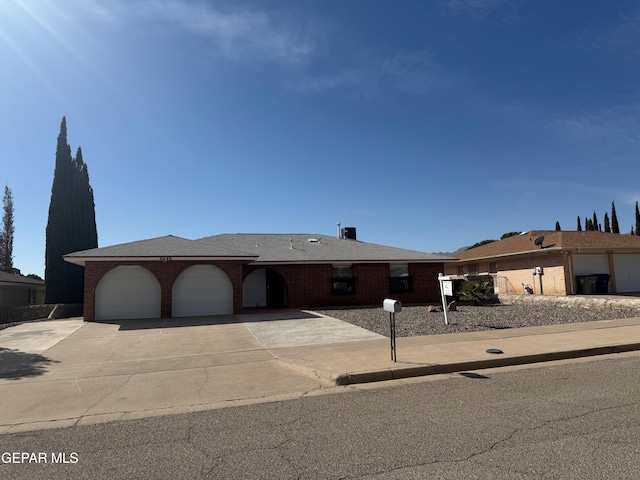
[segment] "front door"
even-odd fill
[[[266,293],[267,307],[286,307],[288,303],[286,282],[282,276],[277,271],[270,269],[266,269]]]

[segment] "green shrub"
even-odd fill
[[[462,302],[469,302],[474,305],[478,305],[491,302],[494,298],[493,285],[487,281],[466,281],[462,283],[458,292],[457,291],[458,297]]]

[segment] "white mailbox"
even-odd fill
[[[402,308],[401,302],[397,300],[391,299],[384,299],[383,304],[383,306],[384,310],[390,312],[394,313],[401,312]]]

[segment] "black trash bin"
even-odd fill
[[[599,274],[597,275],[596,284],[596,294],[608,294],[608,286],[610,278],[610,274]]]

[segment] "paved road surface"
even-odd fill
[[[296,400],[178,415],[69,428],[0,435],[0,452],[43,453],[48,463],[14,464],[0,463],[0,478],[93,478],[346,479],[614,479],[640,478],[640,354],[633,353],[550,365],[507,370],[492,370],[427,379],[334,389],[335,394],[311,396]],[[52,464],[52,453],[59,462],[63,453],[68,464]]]

